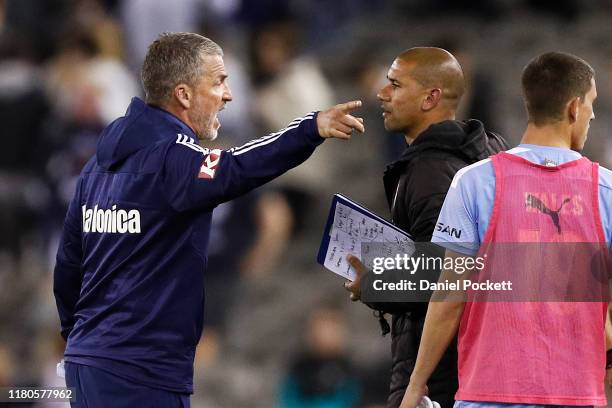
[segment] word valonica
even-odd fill
[[[140,212],[134,209],[130,210],[118,209],[114,204],[111,209],[99,209],[97,205],[92,209],[87,209],[85,205],[82,206],[83,224],[83,233],[141,233]]]

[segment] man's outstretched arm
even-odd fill
[[[353,130],[364,132],[363,120],[350,114],[361,105],[361,101],[353,101],[335,106],[325,111],[311,113],[290,123],[285,129],[226,151],[206,149],[196,145],[186,137],[179,135],[175,143],[171,145],[166,155],[162,181],[169,201],[176,210],[183,211],[193,209],[211,209],[221,203],[232,199],[268,182],[305,161],[326,138],[350,139]]]

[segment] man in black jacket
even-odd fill
[[[482,123],[476,120],[456,121],[455,114],[465,87],[462,69],[456,59],[448,52],[439,48],[419,47],[406,50],[395,59],[387,74],[388,84],[378,92],[378,97],[382,104],[384,122],[386,130],[403,133],[408,146],[399,160],[389,165],[384,173],[384,185],[393,223],[410,234],[416,242],[426,242],[430,240],[447,191],[456,172],[465,166],[485,158],[509,147],[502,138],[485,130]],[[400,405],[415,363],[427,308],[427,303],[409,303],[387,302],[367,305],[379,311],[392,314],[392,367],[387,408],[395,408]],[[440,402],[442,408],[452,407],[457,386],[457,356],[456,347],[449,347],[428,383],[430,399]],[[359,300],[361,292],[359,278],[344,285],[351,293],[351,300]],[[349,261],[360,277],[365,271],[363,264],[355,257],[350,257]]]

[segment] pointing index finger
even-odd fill
[[[341,110],[345,113],[348,113],[355,109],[356,109],[362,106],[362,102],[359,100],[353,100],[355,101],[351,101],[337,105],[337,108]]]

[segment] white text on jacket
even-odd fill
[[[141,232],[140,215],[139,211],[134,209],[130,210],[118,209],[114,204],[111,209],[99,209],[97,204],[93,209],[87,209],[84,204],[82,207],[83,221],[83,233],[128,233],[132,234]]]

